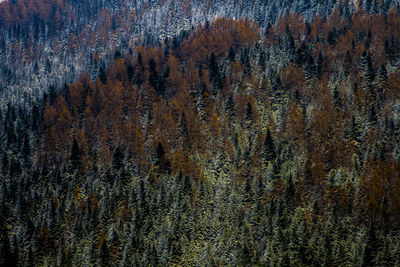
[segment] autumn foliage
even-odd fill
[[[123,57],[117,57],[95,82],[86,72],[52,103],[46,102],[43,119],[44,141],[39,153],[38,164],[63,164],[70,161],[72,157],[80,162],[77,168],[85,173],[94,165],[103,172],[120,165],[118,157],[127,157],[140,174],[148,174],[152,183],[158,184],[164,175],[183,175],[198,183],[208,180],[204,166],[215,160],[231,166],[228,171],[233,183],[243,183],[251,177],[259,180],[267,169],[277,182],[275,188],[264,197],[272,198],[281,191],[287,181],[280,170],[285,159],[296,154],[299,160],[299,170],[293,174],[299,188],[295,197],[307,203],[317,200],[327,209],[318,211],[321,218],[336,205],[343,206],[343,213],[363,214],[368,218],[363,222],[388,224],[398,218],[399,200],[398,164],[393,160],[395,137],[385,133],[376,125],[389,125],[393,117],[391,106],[397,101],[400,84],[396,67],[388,74],[385,66],[398,55],[393,46],[400,43],[399,16],[393,9],[384,20],[381,15],[370,16],[364,13],[355,13],[351,20],[342,19],[336,9],[328,20],[323,21],[317,16],[307,25],[302,17],[294,12],[283,18],[261,38],[258,26],[251,21],[220,18],[193,31],[180,44],[170,45],[170,39],[161,47],[135,47]],[[275,65],[276,70],[265,64],[265,55],[256,49],[271,48],[279,43],[286,45],[289,61]],[[349,172],[354,169],[355,181],[338,185],[335,181],[341,171]],[[120,218],[128,217],[125,207],[121,205]],[[378,140],[385,140],[385,145],[378,147]],[[380,154],[372,160],[370,153]],[[380,24],[392,30],[383,31]],[[266,68],[273,74],[266,77]]]
[[[7,25],[19,24],[23,24],[35,20],[39,20],[43,22],[47,23],[51,21],[54,23],[60,23],[62,19],[62,15],[68,14],[69,6],[67,1],[60,0],[56,1],[44,0],[18,0],[16,1],[3,1],[0,5],[0,22],[1,22]]]
[[[182,51],[185,56],[191,58],[200,63],[206,63],[208,56],[214,53],[217,58],[226,55],[230,48],[237,49],[253,44],[259,40],[259,33],[258,26],[253,22],[247,19],[243,20],[235,20],[224,18],[218,18],[210,25],[204,25],[195,31],[190,35],[189,39],[184,41]]]

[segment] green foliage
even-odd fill
[[[133,59],[118,54],[109,71],[99,68],[100,82],[94,83],[84,75],[64,92],[67,100],[53,93],[41,103],[42,108],[8,107],[0,113],[1,145],[0,224],[0,265],[107,266],[205,266],[398,266],[400,262],[399,230],[400,188],[399,142],[400,108],[396,86],[398,71],[391,66],[395,58],[379,59],[372,47],[383,47],[390,57],[393,41],[382,42],[355,29],[352,21],[363,18],[356,17],[348,24],[358,37],[346,41],[344,30],[327,29],[316,32],[314,24],[308,26],[306,36],[292,36],[293,28],[303,24],[270,27],[268,35],[256,42],[245,30],[251,23],[224,19],[193,32],[188,38],[175,39],[173,48],[139,47]],[[209,55],[200,50],[208,45],[200,42],[218,25],[216,40]],[[364,52],[349,48],[334,55],[336,48],[345,43],[364,46]],[[227,33],[232,27],[238,30],[231,32],[239,39],[226,42],[218,34]],[[175,83],[165,82],[172,74],[175,63]],[[281,49],[278,43],[288,39],[287,49]],[[165,57],[166,51],[177,58]]]

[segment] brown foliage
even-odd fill
[[[68,2],[61,0],[56,1],[44,0],[17,0],[15,3],[11,1],[3,1],[0,5],[0,22],[1,22],[7,25],[10,25],[18,23],[25,23],[32,20],[35,16],[36,17],[45,22],[57,23],[61,22],[61,14],[70,15]]]
[[[390,159],[386,161],[375,161],[370,158],[364,166],[362,174],[358,193],[357,194],[357,201],[360,212],[370,223],[381,223],[385,224],[390,223],[394,223],[398,224],[400,205],[400,199],[398,194],[400,191],[400,165],[392,160]],[[386,221],[390,216],[393,221]]]
[[[193,32],[188,40],[184,41],[183,48],[183,54],[188,58],[192,58],[197,62],[201,64],[205,64],[209,55],[212,53],[218,58],[226,54],[231,46],[236,49],[253,44],[259,39],[258,26],[254,23],[247,19],[243,20],[238,20],[223,18],[218,18],[212,23],[208,29],[204,26]]]

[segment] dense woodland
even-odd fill
[[[115,48],[107,63],[92,64],[73,83],[50,87],[42,97],[25,95],[24,101],[12,101],[0,111],[1,154],[0,159],[0,266],[145,266],[149,265],[216,266],[400,266],[400,13],[397,7],[381,9],[386,1],[360,1],[349,14],[342,8],[333,8],[329,14],[309,17],[293,11],[277,17],[276,21],[263,24],[256,18],[235,19],[220,17],[156,42],[132,43],[124,49]],[[29,20],[38,18],[45,23],[54,19],[58,12],[74,6],[71,1],[52,3],[49,13],[21,16],[11,25],[29,25]],[[16,5],[34,5],[35,1],[17,1]],[[1,3],[0,7],[13,12],[12,5]],[[2,15],[0,21],[6,26],[10,17]],[[370,3],[380,7],[374,11],[366,7]]]
[[[387,14],[393,6],[399,6],[398,0],[295,0],[255,0],[249,1],[233,0],[109,0],[5,0],[0,3],[0,106],[4,109],[8,102],[25,104],[40,99],[50,86],[61,88],[76,81],[82,71],[87,71],[92,77],[96,77],[100,66],[107,68],[112,61],[116,50],[123,55],[132,47],[141,46],[161,46],[167,39],[182,35],[187,31],[197,28],[200,23],[213,20],[217,17],[223,17],[239,19],[248,18],[256,22],[263,29],[275,24],[280,17],[286,17],[293,11],[303,15],[307,22],[311,22],[317,13],[324,20],[337,8],[342,15],[347,18],[359,10],[373,14]]]

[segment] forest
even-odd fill
[[[100,65],[106,69],[112,61],[116,50],[124,56],[132,47],[143,46],[159,47],[168,39],[184,35],[186,31],[191,31],[207,21],[211,22],[216,18],[249,19],[257,23],[262,30],[277,23],[280,17],[287,17],[292,11],[302,15],[309,24],[317,14],[324,21],[337,7],[342,17],[347,18],[360,10],[369,14],[387,14],[394,7],[398,8],[399,4],[398,0],[295,0],[254,0],[250,1],[234,0],[120,0],[59,0],[55,1],[43,0],[1,0],[0,5],[0,106],[4,109],[8,103],[23,104],[39,101],[50,86],[61,88],[75,82],[83,71],[88,72],[92,78],[97,77]]]
[[[274,22],[262,23],[256,19],[221,16],[154,42],[132,43],[125,49],[115,48],[107,63],[98,57],[92,67],[82,71],[74,82],[49,86],[40,97],[25,97],[26,101],[9,101],[0,111],[0,266],[324,266],[400,266],[400,8],[395,6],[384,12],[371,10],[385,1],[373,1],[368,10],[367,1],[349,14],[335,7],[326,16],[314,15],[311,19],[296,11],[278,16]],[[48,23],[62,10],[73,10],[73,1],[43,2],[51,11],[43,15],[25,14],[14,21],[4,14],[14,12],[11,4],[0,3],[0,8],[11,8],[0,16],[0,23],[25,26],[33,19]],[[16,6],[36,5],[34,0],[17,1]]]

